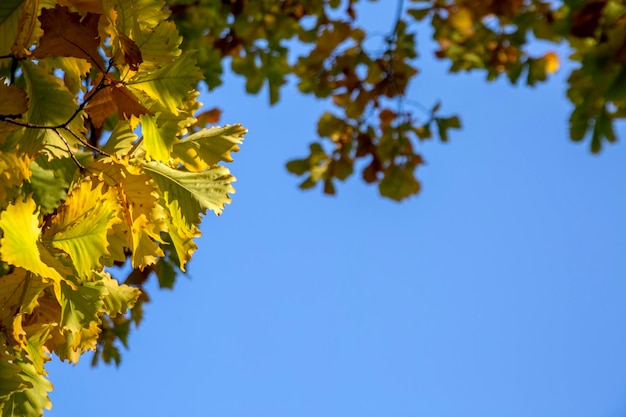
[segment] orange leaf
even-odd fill
[[[556,72],[559,68],[559,59],[558,55],[554,52],[547,52],[542,58],[544,62],[545,66],[545,71],[550,74],[552,74]]]
[[[44,58],[48,56],[65,57],[75,57],[87,60],[91,64],[100,71],[104,71],[104,63],[98,52],[100,41],[98,30],[99,14],[88,13],[83,19],[79,13],[70,12],[68,8],[57,5],[54,9],[43,9],[39,18],[44,34],[41,38],[39,46],[32,54],[37,58]]]
[[[200,126],[204,126],[208,124],[213,124],[217,123],[220,119],[221,115],[221,110],[218,108],[213,108],[202,113],[197,116],[197,124]]]

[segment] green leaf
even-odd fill
[[[26,387],[25,389],[13,392],[6,396],[6,400],[0,401],[0,407],[2,407],[2,417],[41,417],[43,409],[51,409],[51,403],[49,398],[47,392],[52,390],[52,385],[43,375],[38,373],[33,364],[22,360],[16,359],[14,363],[19,367],[19,372],[18,377]],[[2,391],[0,391],[0,400],[2,400]]]
[[[16,38],[19,25],[19,21],[23,11],[21,7],[25,0],[3,0],[0,4],[0,56],[4,56],[11,53],[11,48]]]
[[[0,323],[10,319],[16,314],[30,314],[36,305],[37,298],[41,293],[49,284],[45,283],[39,278],[21,268],[14,268],[14,271],[4,276],[0,277]]]
[[[144,166],[144,170],[152,179],[168,203],[178,200],[182,214],[189,223],[197,224],[200,219],[200,213],[206,213],[207,208],[219,215],[222,211],[225,205],[231,202],[230,193],[236,192],[231,184],[235,179],[227,168],[220,166],[215,166],[204,172],[198,173],[180,171],[155,162],[150,162]]]
[[[128,120],[119,120],[116,125],[106,143],[102,149],[105,152],[119,156],[117,157],[122,157],[130,152],[133,147],[134,142],[137,140],[137,135],[135,135],[131,126]]]
[[[197,248],[196,244],[194,243],[193,239],[200,236],[200,232],[196,225],[190,222],[182,216],[182,212],[180,208],[180,204],[178,200],[173,200],[167,205],[170,213],[170,218],[168,222],[169,235],[179,261],[179,267],[184,273],[186,263],[190,260],[193,253]]]
[[[173,259],[165,258],[161,258],[154,266],[154,271],[157,276],[159,284],[159,288],[172,289],[176,280],[177,273],[175,268],[178,263],[180,266],[180,262],[177,262]]]
[[[417,21],[419,21],[423,19],[428,15],[431,10],[434,10],[431,8],[426,8],[422,9],[408,9],[406,12]]]
[[[414,170],[410,165],[405,167],[396,166],[392,166],[385,171],[384,177],[379,184],[379,190],[382,195],[397,201],[400,201],[420,191],[420,183],[416,179],[414,175]]]
[[[460,121],[457,116],[453,116],[448,118],[435,118],[441,141],[443,142],[447,142],[449,138],[448,135],[448,129],[460,129],[461,127]]]
[[[102,284],[101,294],[106,312],[112,317],[124,313],[135,304],[140,294],[139,290],[128,285],[120,285],[118,281],[114,279],[106,272],[95,273],[98,279],[97,283]]]
[[[61,296],[60,300],[61,308],[61,319],[59,324],[62,329],[66,329],[75,334],[80,334],[81,330],[89,328],[91,323],[98,321],[98,315],[103,312],[105,305],[101,298],[101,293],[94,283],[87,283],[83,285],[79,285],[74,288],[63,282],[61,284]]]
[[[133,35],[133,30],[139,27],[144,30],[153,29],[167,19],[170,13],[165,7],[165,3],[161,0],[106,0],[104,3],[105,12],[110,13],[114,10],[117,15],[115,22],[120,30],[128,36]]]
[[[15,356],[6,351],[0,357],[0,410],[2,410],[4,414],[3,404],[6,404],[8,398],[14,393],[22,391],[30,387],[30,384],[19,377],[21,370],[20,366],[15,362]]]
[[[175,131],[171,133],[171,129],[164,130],[159,128],[156,121],[158,114],[156,116],[144,115],[141,116],[141,122],[143,137],[143,144],[145,148],[147,158],[163,162],[167,162],[169,160],[171,150],[176,140]]]
[[[140,66],[140,71],[153,70],[172,61],[182,53],[179,47],[182,39],[179,35],[175,22],[166,21],[161,23],[152,30],[141,30],[142,23],[137,20],[130,36],[140,50],[143,62]]]
[[[26,81],[26,88],[30,105],[25,117],[29,123],[41,126],[59,126],[69,121],[75,113],[77,108],[73,94],[65,87],[60,79],[49,73],[40,66],[34,64],[29,61],[21,61],[21,65]],[[63,157],[68,155],[67,147],[60,138],[59,133],[75,150],[79,143],[75,136],[63,129],[57,129],[57,133],[51,129],[34,129],[30,128],[23,131],[20,142],[29,153],[35,154],[40,150],[42,145],[46,145],[46,150],[51,154],[57,157]],[[81,117],[78,115],[71,120],[69,127],[76,135],[82,135],[85,128]]]
[[[75,162],[69,158],[57,158],[49,160],[44,155],[31,163],[30,168],[32,175],[30,179],[30,189],[33,193],[33,198],[41,208],[41,213],[46,214],[53,212],[58,206],[61,201],[65,200],[70,183],[77,169]]]
[[[287,170],[292,173],[298,175],[302,175],[307,172],[308,172],[310,168],[309,159],[297,159],[295,160],[289,161],[286,165]]]
[[[605,139],[609,142],[612,143],[616,141],[616,137],[614,132],[612,120],[607,112],[605,107],[602,107],[595,121],[595,124],[593,129],[591,145],[591,152],[596,153],[600,152],[602,145],[602,140]]]
[[[174,145],[172,154],[178,161],[183,163],[188,169],[192,169],[196,171],[201,171],[221,161],[228,162],[234,161],[230,153],[239,151],[239,147],[247,130],[240,125],[236,124],[222,127],[212,127],[204,129],[185,138]]]
[[[193,58],[189,54],[185,54],[168,64],[159,69],[149,72],[139,72],[126,84],[130,89],[142,91],[151,98],[160,102],[172,113],[178,114],[179,107],[187,98],[190,92],[198,81],[202,79],[202,75]]]

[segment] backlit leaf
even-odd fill
[[[23,62],[21,65],[25,76],[28,96],[30,101],[29,109],[25,116],[26,120],[31,124],[43,126],[59,126],[71,120],[69,126],[75,134],[82,134],[84,128],[81,117],[72,117],[76,111],[76,106],[74,96],[62,83],[58,78],[45,71],[40,67],[28,62]],[[60,129],[56,132],[51,129],[25,129],[21,141],[26,149],[33,153],[38,152],[42,145],[46,145],[46,149],[53,155],[62,157],[67,155],[67,148],[60,138],[59,134],[63,136],[68,143],[74,147],[78,145],[76,138],[65,130]]]
[[[79,275],[85,277],[91,274],[91,270],[101,265],[100,258],[109,254],[107,235],[113,224],[121,222],[121,220],[117,215],[117,208],[115,191],[111,189],[103,190],[103,183],[93,183],[90,179],[82,182],[71,191],[65,203],[59,208],[50,225],[46,230],[43,237],[44,242],[67,253]]]
[[[189,54],[185,54],[163,67],[147,73],[141,72],[138,73],[125,84],[133,90],[139,90],[145,93],[150,97],[160,102],[172,113],[177,114],[182,102],[185,101],[193,87],[202,77],[202,75],[196,64],[194,59]]]
[[[207,208],[219,215],[226,204],[231,202],[230,194],[235,191],[231,184],[235,179],[226,167],[216,166],[204,172],[197,173],[193,172],[183,172],[155,162],[144,165],[144,170],[152,179],[168,202],[178,200],[182,214],[189,223],[198,223],[200,219],[200,213],[206,213]]]
[[[89,328],[91,322],[97,321],[99,312],[103,310],[104,304],[101,299],[99,290],[95,285],[81,285],[73,288],[63,282],[61,285],[61,297],[60,301],[61,307],[61,318],[60,327],[74,333],[79,333],[84,328]]]
[[[128,285],[121,285],[107,273],[97,273],[98,279],[97,283],[101,285],[101,296],[107,312],[110,316],[115,316],[119,314],[123,314],[135,304],[140,294],[139,290]]]
[[[41,229],[39,225],[38,210],[34,201],[30,197],[24,201],[18,201],[8,206],[6,210],[0,214],[0,228],[3,232],[3,236],[0,240],[0,258],[4,261],[32,272],[45,278],[60,281],[64,278],[59,271],[65,270],[58,261],[55,262],[53,257],[41,243],[40,239]]]
[[[212,127],[193,134],[176,143],[173,147],[173,156],[187,167],[196,171],[201,171],[221,161],[230,162],[233,160],[230,152],[237,152],[247,130],[240,125],[229,125],[222,127]]]
[[[39,17],[44,34],[40,39],[38,48],[33,51],[33,56],[40,59],[49,56],[75,57],[85,59],[101,72],[105,70],[104,63],[99,55],[98,50],[100,42],[98,30],[98,22],[101,15],[89,13],[83,18],[79,13],[70,12],[68,8],[57,5],[54,9],[43,9]]]
[[[41,417],[43,409],[51,409],[51,403],[49,398],[47,392],[52,390],[52,385],[41,373],[37,372],[34,366],[30,363],[24,360],[15,360],[15,364],[19,367],[19,371],[18,378],[23,382],[27,389],[15,391],[6,396],[4,400],[0,402],[0,406],[2,410],[2,417]],[[0,392],[0,399],[2,399],[2,392]]]

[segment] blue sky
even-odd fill
[[[363,416],[508,416],[622,416],[626,414],[626,191],[624,126],[617,126],[623,142],[606,147],[600,155],[590,155],[587,144],[573,144],[567,137],[567,120],[571,107],[565,97],[566,69],[538,88],[514,87],[503,81],[487,84],[481,74],[447,76],[447,64],[432,60],[433,47],[425,36],[419,36],[422,73],[411,86],[409,97],[429,106],[441,98],[444,112],[461,114],[465,128],[454,132],[448,145],[433,141],[419,145],[428,164],[418,172],[424,188],[419,196],[399,204],[379,198],[376,190],[355,177],[338,187],[337,198],[297,190],[298,179],[284,170],[286,160],[304,155],[315,134],[315,122],[328,105],[286,89],[281,104],[269,109],[266,96],[250,97],[243,94],[243,81],[229,77],[224,88],[202,98],[206,105],[222,107],[224,123],[242,122],[250,131],[231,168],[238,179],[233,202],[220,217],[206,216],[199,248],[190,266],[190,279],[181,277],[174,291],[152,291],[142,327],[133,333],[121,366],[90,368],[88,357],[75,367],[54,360],[48,368],[55,390],[51,394],[54,409],[45,416]],[[369,10],[383,29],[389,28],[394,10],[384,11],[390,20],[385,22],[380,8]]]

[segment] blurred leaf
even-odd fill
[[[384,176],[379,185],[379,190],[382,196],[387,197],[396,201],[400,201],[419,192],[421,187],[419,181],[416,180],[413,167],[409,166],[399,167],[401,166],[392,166],[384,171]]]

